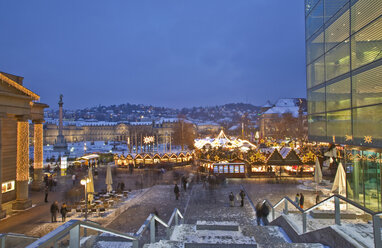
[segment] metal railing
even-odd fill
[[[21,243],[20,240],[25,240],[27,243],[28,241],[31,243],[35,240],[39,239],[37,238],[39,237],[28,236],[23,234],[11,233],[3,233],[5,234],[0,234],[0,248],[5,248],[6,246],[6,242],[8,238],[13,238],[18,239],[17,243],[19,244]]]
[[[171,234],[170,232],[172,223],[175,219],[175,226],[183,222],[184,217],[177,208],[175,208],[167,224],[153,213],[149,215],[146,220],[135,234],[131,235],[127,234],[108,228],[102,227],[100,224],[90,221],[71,220],[67,222],[51,232],[32,243],[25,248],[33,248],[58,247],[58,242],[64,238],[65,236],[69,235],[69,248],[80,248],[80,227],[93,230],[104,233],[106,233],[129,240],[133,242],[133,248],[139,248],[139,242],[143,235],[148,228],[150,232],[150,243],[154,243],[156,234],[155,230],[156,228],[155,223],[156,221],[165,227],[168,238]],[[179,216],[182,219],[179,223]],[[0,242],[0,248],[6,247],[5,246],[1,246]],[[4,235],[10,235],[9,233]]]
[[[302,215],[302,232],[306,234],[307,228],[307,214],[318,207],[334,198],[334,217],[336,225],[341,225],[341,217],[340,200],[344,201],[349,204],[359,209],[372,216],[373,233],[374,241],[374,247],[382,247],[381,232],[381,221],[380,217],[382,214],[382,212],[375,212],[347,198],[337,194],[335,194],[325,199],[313,206],[309,208],[304,210],[297,204],[288,197],[284,197],[278,202],[274,205],[268,200],[264,198],[263,203],[265,202],[271,207],[272,219],[273,221],[275,218],[275,210],[280,204],[284,203],[283,213],[286,215],[288,214],[288,202],[292,204]],[[252,202],[253,208],[254,206]]]

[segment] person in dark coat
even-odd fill
[[[120,185],[122,193],[123,193],[125,186],[124,182],[121,182],[121,185]]]
[[[60,210],[62,217],[62,222],[65,222],[66,220],[66,215],[68,211],[66,203],[63,203]]]
[[[49,189],[47,185],[45,188],[45,200],[43,201],[48,202],[48,197]]]
[[[234,196],[232,191],[229,196],[230,206],[233,207],[234,207]]]
[[[241,199],[241,207],[243,207],[244,206],[244,202],[245,194],[243,190],[241,190],[239,194]]]
[[[55,202],[53,202],[50,209],[51,215],[51,221],[53,222],[57,222],[57,214],[59,210],[58,203],[56,200]]]
[[[183,188],[186,193],[187,187],[187,178],[186,177],[182,177]]]
[[[264,202],[261,207],[261,218],[265,227],[267,224],[268,226],[269,222],[267,218],[269,214],[269,209],[265,202]]]
[[[300,194],[300,207],[303,208],[304,204],[304,196],[301,192]]]
[[[177,184],[175,184],[174,191],[176,199],[177,201],[179,198],[180,191],[179,188]]]
[[[260,226],[260,221],[262,217],[262,214],[261,209],[262,205],[260,201],[259,204],[258,202],[255,208],[256,213],[256,217],[257,225]]]

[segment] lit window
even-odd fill
[[[14,181],[10,181],[2,183],[2,193],[5,193],[10,191],[15,190],[15,181],[13,180]]]

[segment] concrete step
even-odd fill
[[[208,243],[185,243],[184,246],[186,248],[257,248],[257,244],[232,244]]]
[[[206,221],[197,221],[196,226],[196,230],[207,230],[226,231],[239,231],[239,224],[236,222],[224,222]]]

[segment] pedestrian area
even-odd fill
[[[277,211],[276,218],[270,226],[257,226],[255,213],[249,197],[245,197],[242,208],[239,193],[243,185],[229,183],[224,185],[213,185],[205,187],[201,184],[193,184],[186,191],[181,188],[180,200],[175,200],[174,185],[157,185],[142,191],[136,197],[132,197],[126,207],[107,222],[103,222],[101,226],[93,222],[89,224],[76,220],[71,220],[58,228],[41,239],[44,245],[50,242],[47,247],[91,247],[102,248],[106,247],[125,248],[130,247],[139,248],[143,247],[147,248],[184,247],[190,248],[197,247],[228,247],[232,248],[251,247],[326,247],[319,243],[303,243],[312,240],[323,242],[328,239],[337,239],[335,247],[339,244],[343,247],[374,247],[370,236],[364,237],[369,242],[359,245],[351,245],[350,236],[344,233],[351,229],[341,230],[328,230],[323,224],[329,221],[322,220],[322,232],[317,232],[312,229],[317,221],[308,217],[308,233],[304,233],[298,228],[302,222],[291,208],[289,215],[282,215]],[[235,206],[230,206],[228,195],[232,192],[235,196]],[[41,247],[37,241],[27,248]],[[87,225],[93,225],[85,235],[84,231]],[[303,237],[296,243],[291,241],[298,239],[298,236]],[[294,229],[297,236],[287,236],[292,234]],[[16,248],[26,246],[11,246]]]

